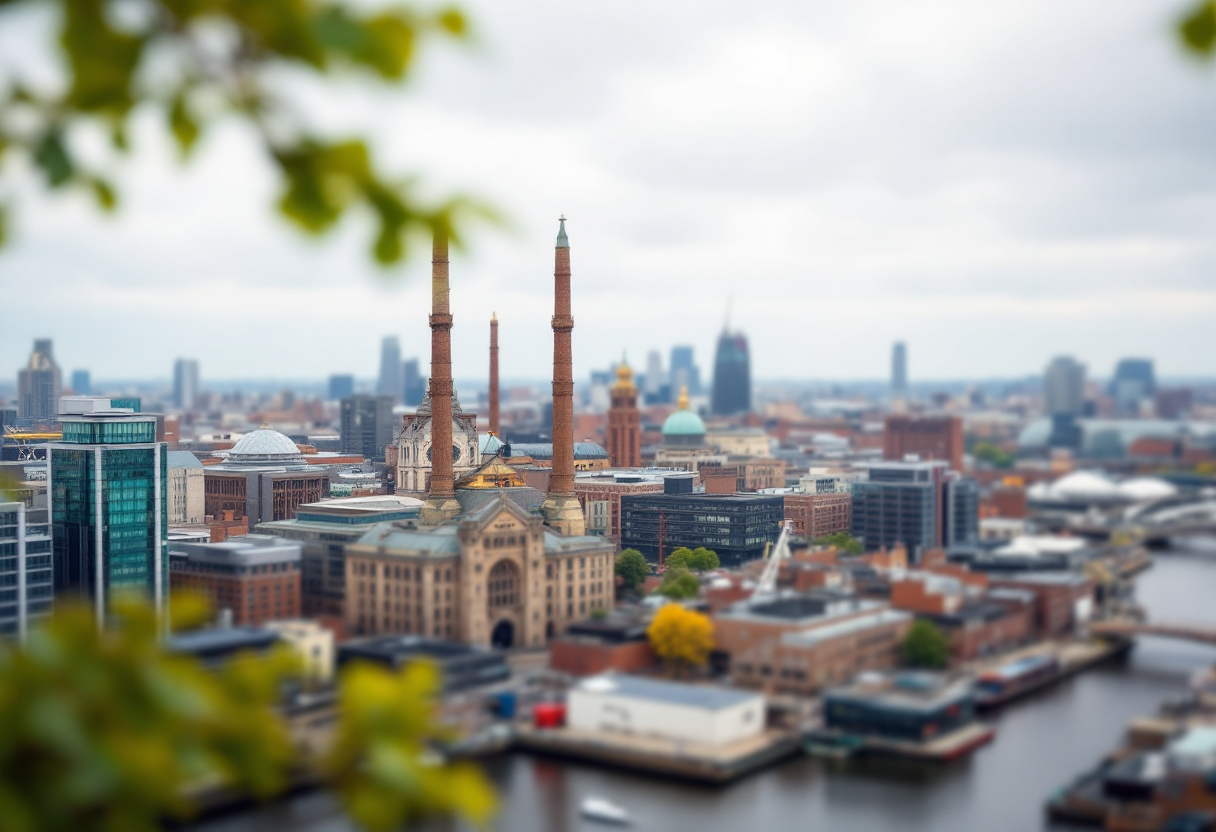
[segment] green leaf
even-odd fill
[[[62,187],[75,175],[75,166],[58,128],[51,128],[36,144],[34,152],[34,161],[44,171],[49,185],[53,188]]]
[[[107,181],[99,177],[93,177],[89,179],[89,184],[100,207],[107,212],[111,212],[117,207],[117,198],[116,193],[112,185]]]
[[[460,38],[466,37],[470,31],[467,19],[457,8],[450,7],[440,11],[436,16],[436,21],[442,30],[455,37]]]
[[[173,97],[169,110],[169,118],[170,128],[177,142],[183,158],[188,157],[200,133],[200,125],[189,110],[184,91],[180,90]]]
[[[1207,0],[1198,4],[1179,24],[1179,34],[1184,44],[1191,50],[1205,56],[1211,56],[1216,46],[1216,0]]]

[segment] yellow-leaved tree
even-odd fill
[[[705,666],[715,645],[713,625],[708,617],[675,603],[670,603],[659,609],[647,630],[648,637],[654,651],[676,675],[683,675],[689,668]]]

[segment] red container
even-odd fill
[[[538,703],[533,708],[534,727],[538,729],[557,728],[564,726],[566,718],[566,707],[564,703]]]

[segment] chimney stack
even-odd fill
[[[571,334],[574,324],[571,312],[570,255],[564,215],[560,219],[555,251],[555,304],[552,325],[554,335],[552,465],[548,495],[540,508],[546,524],[565,536],[585,534],[585,523],[581,506],[574,494],[573,390]]]
[[[493,313],[490,322],[490,364],[489,387],[489,431],[501,439],[499,416],[499,370],[498,347],[498,320],[495,312]]]
[[[424,525],[437,525],[453,518],[460,513],[460,505],[454,497],[452,417],[453,384],[451,366],[451,331],[453,320],[450,310],[448,243],[446,233],[436,231],[433,242],[432,290],[432,310],[429,320],[431,331],[431,480],[427,499],[420,511],[419,522]]]

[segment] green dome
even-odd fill
[[[663,437],[678,436],[704,436],[707,430],[701,418],[694,411],[682,409],[673,412],[666,420],[662,428]]]

